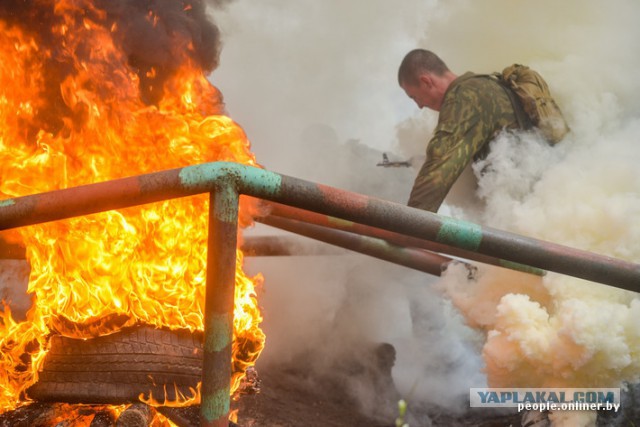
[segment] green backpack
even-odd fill
[[[511,90],[519,101],[525,113],[533,125],[539,129],[544,137],[552,144],[559,142],[570,130],[568,125],[560,109],[551,94],[547,84],[540,74],[526,66],[518,64],[513,64],[499,73],[493,74],[500,82]]]

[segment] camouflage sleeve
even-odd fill
[[[493,133],[481,101],[476,90],[457,87],[451,97],[447,96],[441,109],[438,123],[434,135],[427,146],[427,158],[416,178],[410,196],[408,205],[414,207],[434,212],[438,210],[448,192],[473,157],[491,137]]]

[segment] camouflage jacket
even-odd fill
[[[490,141],[504,128],[519,128],[518,122],[511,100],[504,87],[487,75],[476,75],[472,73],[467,73],[455,79],[445,93],[436,128],[427,148],[427,157],[416,178],[410,195],[408,206],[436,212],[456,180],[471,161],[486,153]]]

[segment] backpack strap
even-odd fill
[[[517,122],[520,128],[524,130],[529,130],[533,128],[533,123],[527,114],[526,114],[521,101],[515,93],[503,80],[501,74],[496,72],[491,74],[478,74],[475,76],[489,78],[499,84],[503,89],[509,98],[511,102]]]
[[[530,118],[525,111],[521,100],[512,89],[508,86],[499,73],[494,73],[495,78],[507,94],[511,101],[517,121],[520,126],[523,130],[529,130],[534,127],[532,122]]]

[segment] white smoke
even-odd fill
[[[436,2],[412,1],[399,4],[362,0],[349,2],[279,1],[262,4],[238,0],[214,15],[224,37],[220,65],[211,78],[224,95],[229,114],[246,129],[259,163],[271,170],[387,199],[405,203],[416,171],[410,169],[376,167],[384,150],[392,160],[403,160],[423,152],[396,152],[396,126],[415,111],[397,84],[397,68],[404,54],[414,46]],[[269,258],[247,260],[248,269],[265,274],[265,284],[260,299],[264,309],[267,343],[260,364],[296,362],[304,357],[305,363],[330,372],[341,359],[353,359],[363,345],[385,342],[393,344],[398,354],[393,372],[400,394],[416,401],[427,401],[462,411],[469,386],[486,381],[480,369],[479,343],[470,338],[473,334],[439,294],[429,288],[432,277],[361,256],[329,257],[277,259]],[[374,390],[364,382],[347,384],[358,396],[362,409],[370,409],[376,402]],[[271,234],[275,231],[257,227],[256,233]],[[395,411],[395,402],[385,409]],[[317,355],[306,357],[311,349]],[[424,146],[424,138],[415,143]]]
[[[305,169],[295,164],[305,154],[300,139],[303,132],[311,125],[319,123],[332,126],[341,142],[354,138],[369,146],[386,151],[390,149],[395,138],[395,125],[413,111],[396,84],[397,67],[406,51],[413,47],[435,2],[431,1],[409,1],[399,5],[391,2],[358,0],[349,2],[304,0],[300,1],[278,0],[263,4],[240,0],[230,4],[222,13],[216,11],[215,18],[221,29],[224,43],[220,66],[212,78],[224,94],[229,112],[255,141],[253,147],[259,160],[270,169],[305,177]],[[289,157],[292,152],[300,156]]]
[[[517,138],[505,134],[498,138],[487,161],[491,171],[480,178],[478,193],[485,202],[484,214],[477,220],[486,225],[636,262],[640,260],[639,216],[640,212],[640,180],[636,171],[640,155],[640,110],[637,55],[640,32],[635,22],[640,16],[640,4],[632,1],[616,1],[605,5],[599,2],[523,3],[496,1],[477,3],[461,1],[450,3],[446,19],[431,23],[425,44],[462,69],[498,70],[512,62],[528,63],[544,75],[570,121],[572,132],[558,147],[550,148],[533,136]],[[489,383],[494,386],[513,387],[559,386],[570,387],[616,387],[640,379],[640,330],[635,322],[640,304],[637,294],[550,273],[534,287],[522,286],[533,279],[515,274],[510,277],[488,268],[476,284],[468,283],[462,276],[448,275],[442,284],[470,323],[488,333],[483,352]],[[554,414],[554,425],[593,425],[595,417],[580,421],[577,414]],[[477,40],[473,45],[464,42],[451,26],[454,22]],[[490,52],[470,46],[501,46]],[[488,164],[479,164],[476,173]]]
[[[633,261],[640,261],[640,178],[636,172],[640,157],[640,81],[636,77],[640,36],[640,4],[632,0],[587,0],[520,2],[501,0],[407,1],[400,3],[376,1],[326,2],[279,0],[266,4],[237,0],[215,15],[224,39],[220,67],[211,78],[225,96],[229,114],[246,129],[260,163],[275,171],[387,198],[404,204],[415,174],[374,168],[369,157],[350,154],[354,144],[393,153],[402,158],[422,156],[437,116],[430,112],[418,112],[396,85],[397,66],[406,52],[418,46],[436,51],[454,71],[495,72],[515,62],[529,65],[543,74],[569,121],[573,133],[557,147],[551,148],[531,135],[517,141],[505,134],[494,143],[491,172],[482,176],[478,193],[485,205],[482,213],[470,217],[483,224]],[[270,269],[271,260],[249,261],[249,267],[265,272],[264,304],[268,339],[264,360],[287,360],[310,349],[343,344],[352,336],[393,343],[398,353],[394,374],[400,393],[454,408],[468,388],[484,386],[480,365],[484,362],[490,383],[498,385],[552,385],[575,386],[617,385],[624,380],[636,380],[640,369],[640,331],[634,325],[639,305],[634,294],[554,274],[538,279],[496,269],[483,269],[477,283],[468,283],[464,272],[453,269],[437,287],[447,291],[457,311],[430,289],[431,278],[379,262],[331,257],[323,262],[292,260]],[[458,318],[459,309],[468,324],[487,333],[484,345]],[[471,216],[447,206],[443,212]]]

